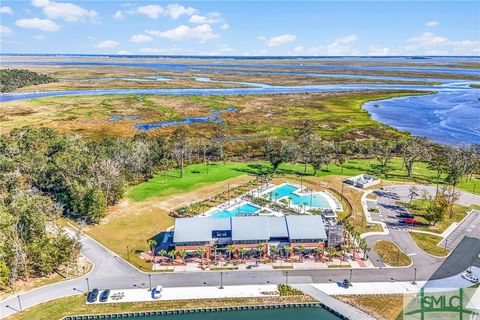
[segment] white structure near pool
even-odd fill
[[[345,182],[359,188],[367,188],[374,185],[379,184],[381,180],[373,176],[366,174],[362,174],[360,175],[348,178]]]
[[[327,191],[319,192],[313,191],[309,189],[292,183],[287,182],[280,185],[267,185],[267,187],[260,187],[247,193],[255,197],[261,197],[267,200],[274,202],[287,204],[289,208],[296,209],[301,213],[302,209],[305,214],[309,214],[308,210],[325,210],[333,213],[336,211],[343,211],[343,207],[337,198]],[[245,200],[244,197],[240,197],[213,208],[201,215],[202,217],[223,218],[227,218],[237,216],[261,215],[268,216],[284,216],[284,213],[276,211],[273,209],[258,205]]]

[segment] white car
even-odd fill
[[[463,274],[462,273],[462,277],[468,281],[474,283],[478,283],[479,281],[478,277],[477,277],[470,272],[467,272]]]
[[[156,286],[152,291],[152,298],[155,299],[159,299],[161,296],[163,289],[164,288],[160,285]]]

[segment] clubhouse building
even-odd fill
[[[325,247],[327,239],[327,232],[322,217],[318,215],[287,215],[282,217],[272,216],[252,216],[248,217],[236,216],[225,218],[196,217],[190,218],[176,218],[173,240],[176,251],[183,250],[191,252],[203,247],[206,251],[206,259],[210,257],[212,247],[223,248],[231,244],[234,248],[256,249],[259,244],[264,244],[265,255],[269,254],[271,246],[283,247],[289,246],[293,249],[300,247],[311,249],[318,247]]]

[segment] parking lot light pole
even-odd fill
[[[352,282],[353,270],[354,269],[350,269],[350,277],[349,282],[351,283]]]
[[[223,272],[220,272],[220,285],[219,289],[224,289],[223,284]]]
[[[90,292],[89,278],[87,276],[86,280],[87,284],[87,291]]]
[[[285,272],[286,278],[286,285],[288,285],[288,271]]]
[[[448,238],[445,238],[445,242],[444,251],[447,252]]]
[[[414,278],[412,284],[412,285],[416,285],[416,280],[417,268],[414,268]]]
[[[151,274],[148,275],[149,279],[149,287],[151,291],[152,289]]]

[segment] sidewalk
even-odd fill
[[[226,286],[222,289],[219,288],[217,284],[206,285],[201,287],[175,287],[163,288],[163,289],[160,299],[152,299],[152,292],[147,288],[137,289],[111,290],[109,298],[106,302],[96,302],[93,304],[112,303],[139,302],[177,300],[207,299],[230,298],[245,298],[274,296],[278,296],[277,285],[253,285],[231,286]],[[115,297],[121,297],[120,299],[116,299]]]

